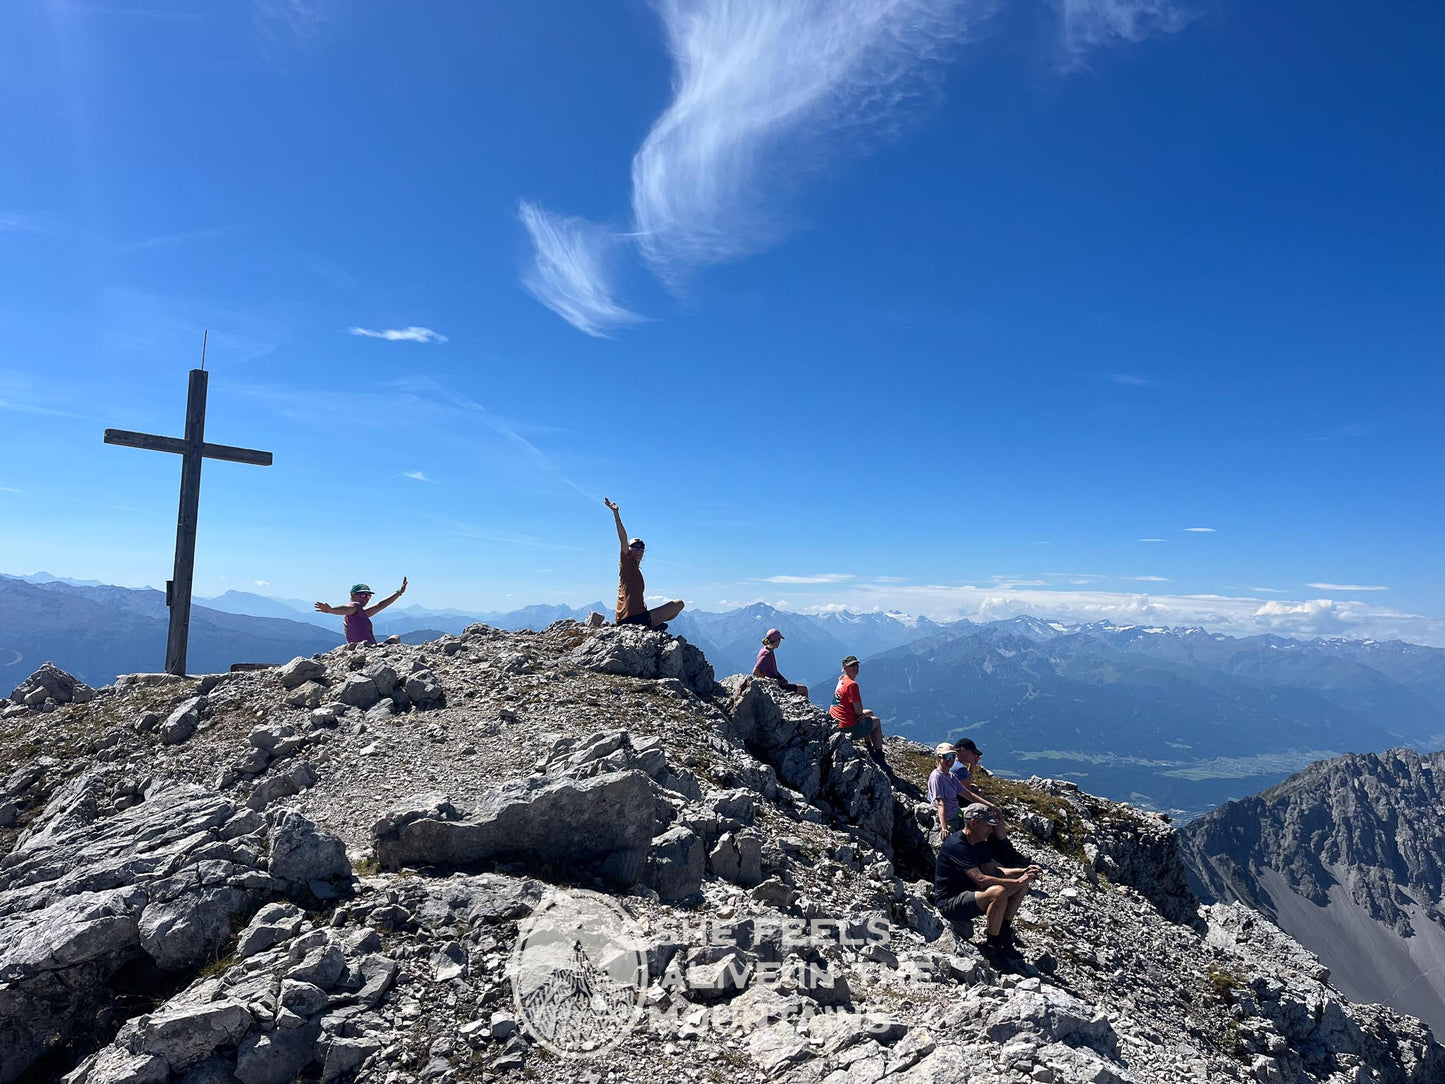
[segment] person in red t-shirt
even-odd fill
[[[837,722],[839,729],[853,736],[866,734],[866,746],[875,761],[884,763],[884,748],[881,721],[873,712],[862,707],[860,690],[856,680],[860,665],[856,656],[849,655],[842,662],[842,674],[836,688],[830,714]]]

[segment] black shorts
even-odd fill
[[[962,922],[968,921],[983,914],[983,910],[977,903],[977,893],[973,891],[965,891],[955,896],[943,899],[938,902],[938,910],[947,920]]]
[[[628,625],[639,625],[650,627],[652,623],[651,616],[649,611],[643,611],[616,622],[617,626]]]

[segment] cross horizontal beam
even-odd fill
[[[186,441],[178,438],[167,437],[116,429],[105,429],[104,443],[184,455],[188,450]],[[204,442],[201,446],[202,455],[207,458],[257,465],[268,466],[273,465],[273,453],[269,452]]]

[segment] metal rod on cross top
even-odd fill
[[[180,439],[115,429],[105,429],[104,443],[177,454],[183,457],[173,577],[167,584],[167,602],[170,612],[165,668],[166,673],[185,676],[202,462],[207,458],[265,466],[273,465],[272,452],[208,443],[204,439],[208,376],[204,369],[191,369],[189,375],[185,436]]]

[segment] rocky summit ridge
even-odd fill
[[[1189,888],[1171,824],[1056,780],[982,780],[1015,821],[1017,843],[1047,872],[1018,915],[1027,965],[1003,972],[973,946],[983,932],[943,922],[930,900],[933,820],[922,788],[932,760],[926,747],[892,738],[884,771],[803,699],[737,675],[718,682],[705,656],[685,640],[635,628],[590,628],[565,620],[535,634],[477,627],[424,644],[339,649],[277,667],[188,679],[136,674],[94,691],[48,669],[0,706],[0,1080],[120,1084],[323,1081],[787,1081],[796,1084],[1233,1081],[1422,1084],[1445,1081],[1445,1052],[1417,1019],[1342,998],[1319,961],[1261,915],[1238,903],[1201,908]]]

